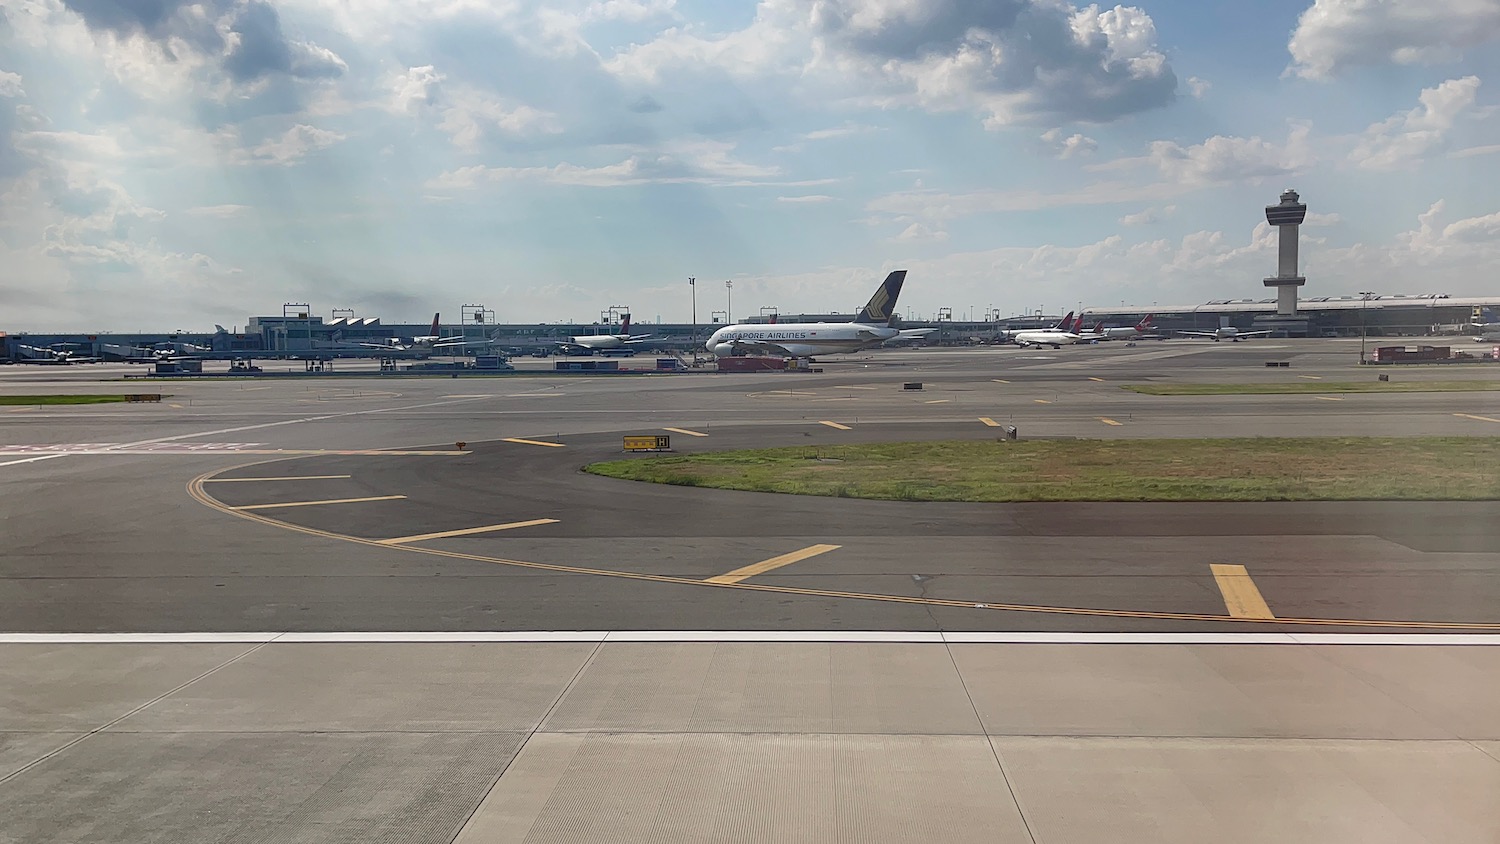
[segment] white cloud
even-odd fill
[[[588,5],[581,14],[581,19],[586,22],[618,20],[628,22],[637,23],[672,14],[675,8],[675,0],[597,0]]]
[[[1054,128],[1042,134],[1041,139],[1055,156],[1060,159],[1067,159],[1075,157],[1087,157],[1097,150],[1098,144],[1094,139],[1087,137],[1080,133],[1076,133],[1064,138],[1060,128]]]
[[[12,72],[0,71],[0,97],[16,98],[26,96],[22,83],[22,75]]]
[[[1201,99],[1205,96],[1211,87],[1211,83],[1206,80],[1196,77],[1188,77],[1186,83],[1190,93],[1194,98]]]
[[[670,28],[651,42],[623,50],[604,63],[611,73],[654,83],[665,74],[710,66],[738,76],[788,75],[842,92],[847,99],[883,106],[914,106],[931,111],[971,110],[985,116],[985,125],[994,128],[1018,122],[1105,121],[1171,103],[1177,79],[1157,46],[1154,22],[1140,8],[1120,6],[1101,11],[1096,5],[1079,8],[1058,0],[925,0],[921,3],[889,0],[761,0],[752,24],[727,34],[704,34],[692,28]]]
[[[847,123],[842,126],[811,131],[802,135],[802,139],[810,141],[828,140],[879,131],[878,127],[859,124]]]
[[[665,151],[643,151],[617,163],[591,167],[564,162],[553,166],[509,167],[469,166],[446,172],[426,184],[432,190],[458,190],[475,188],[482,184],[509,181],[533,181],[572,186],[613,187],[649,184],[700,184],[718,186],[778,185],[793,186],[831,183],[831,179],[796,181],[771,181],[780,174],[779,168],[742,162],[732,156],[733,144],[714,141],[698,141],[676,145]]]
[[[1414,164],[1429,152],[1443,144],[1458,118],[1474,104],[1480,81],[1475,75],[1458,79],[1448,80],[1433,88],[1424,89],[1419,96],[1420,106],[1368,127],[1350,156],[1354,164],[1367,169],[1391,169]]]
[[[948,240],[949,235],[946,231],[933,229],[921,223],[913,223],[895,237],[895,241],[908,242],[939,242]]]
[[[223,204],[211,206],[199,206],[187,209],[186,213],[191,216],[225,219],[239,216],[249,210],[251,206],[240,204]]]
[[[1120,225],[1129,227],[1149,225],[1160,222],[1173,215],[1177,209],[1177,205],[1168,205],[1161,207],[1150,207],[1138,212],[1122,216],[1118,221]]]
[[[1464,50],[1500,36],[1500,4],[1490,0],[1317,0],[1301,15],[1288,47],[1294,62],[1289,70],[1307,78],[1326,78],[1354,65],[1433,63],[1458,59]]]
[[[1448,154],[1450,158],[1463,158],[1500,153],[1500,144],[1491,144],[1489,145],[1483,145],[1456,150]]]
[[[1147,156],[1122,159],[1090,167],[1096,170],[1128,169],[1136,165],[1148,165],[1155,168],[1169,182],[1196,187],[1245,181],[1257,182],[1268,178],[1292,174],[1308,167],[1314,160],[1308,141],[1310,127],[1304,124],[1292,126],[1286,144],[1276,144],[1257,137],[1213,136],[1200,143],[1185,147],[1173,141],[1161,140],[1150,143]]]
[[[834,201],[834,197],[827,195],[813,194],[811,195],[779,196],[775,199],[780,203],[801,204],[816,204]]]
[[[449,136],[454,146],[463,152],[479,152],[484,140],[492,135],[519,137],[559,133],[562,127],[557,115],[528,105],[510,103],[471,86],[445,84],[447,77],[428,65],[409,68],[391,80],[392,98],[389,105],[393,111],[415,114],[431,113],[436,115],[436,126]]]
[[[239,147],[231,150],[230,161],[237,164],[249,164],[258,163],[288,166],[296,163],[312,152],[325,149],[345,139],[346,135],[304,124],[296,124],[280,136],[265,141],[251,148]]]

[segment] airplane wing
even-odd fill
[[[735,352],[747,352],[766,355],[777,355],[787,357],[798,357],[793,353],[778,344],[760,341],[731,340],[730,344]]]
[[[1217,338],[1218,336],[1217,332],[1185,331],[1179,331],[1178,334],[1186,336],[1192,336],[1213,338]]]
[[[622,340],[622,344],[630,345],[642,343],[646,342],[651,339],[651,335],[642,335],[638,336],[632,336],[631,338]]]
[[[1237,332],[1237,337],[1242,338],[1258,336],[1265,336],[1271,334],[1273,330],[1256,330],[1258,331]]]

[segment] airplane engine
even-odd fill
[[[725,357],[734,355],[734,345],[728,342],[716,344],[712,349],[713,354],[718,357]]]

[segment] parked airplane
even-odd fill
[[[574,349],[594,351],[600,351],[625,347],[642,343],[651,338],[652,334],[630,335],[630,314],[623,314],[620,334],[602,334],[571,336],[568,341],[559,341],[558,345],[566,349]]]
[[[1216,342],[1226,339],[1234,342],[1251,337],[1264,336],[1271,334],[1272,330],[1262,330],[1243,332],[1232,326],[1222,326],[1212,332],[1182,331],[1177,333],[1187,336],[1207,337],[1212,339]]]
[[[472,340],[462,335],[441,336],[440,314],[435,312],[429,335],[415,336],[403,340],[394,338],[390,343],[360,343],[359,347],[403,351],[431,351],[436,352],[461,348],[467,346],[486,346],[493,342],[489,339]]]
[[[876,347],[891,339],[920,337],[936,329],[899,329],[892,327],[896,305],[907,271],[897,270],[890,273],[852,323],[815,323],[772,325],[730,325],[719,328],[705,343],[705,349],[720,357],[747,354],[775,355],[789,357],[810,357],[815,354],[845,353]]]
[[[1138,339],[1146,335],[1149,330],[1154,315],[1147,315],[1134,326],[1124,327],[1101,328],[1102,324],[1097,324],[1092,331],[1084,335],[1085,339],[1104,340],[1129,340]]]
[[[74,349],[66,347],[72,344],[55,344],[49,347],[39,347],[21,344],[17,348],[22,351],[23,356],[15,358],[15,363],[39,365],[65,365],[102,362],[102,358],[90,355],[85,355]]]
[[[1051,345],[1054,349],[1059,349],[1062,345],[1080,343],[1080,335],[1073,330],[1074,320],[1074,312],[1069,312],[1059,322],[1049,328],[1017,331],[1010,335],[1010,342],[1023,347]]]

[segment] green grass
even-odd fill
[[[0,395],[0,406],[72,405],[79,405],[126,402],[128,396],[121,394],[106,394],[88,395],[76,394],[74,395]]]
[[[655,456],[595,463],[584,470],[608,477],[697,487],[887,500],[993,502],[1044,501],[1500,500],[1500,437],[1346,438],[1249,438],[1193,440],[951,441],[762,449],[675,456]]]
[[[1147,395],[1170,396],[1294,394],[1412,392],[1459,392],[1500,390],[1500,382],[1482,381],[1368,382],[1309,381],[1304,382],[1284,383],[1219,384],[1178,383],[1174,384],[1136,384],[1120,385],[1124,389]]]

